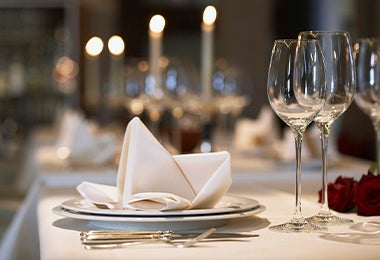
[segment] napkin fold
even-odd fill
[[[321,159],[321,148],[320,131],[316,125],[311,125],[305,132],[303,136],[302,153],[302,157],[305,163],[316,160],[317,158],[318,164]],[[284,129],[283,138],[279,140],[273,145],[272,149],[272,153],[274,158],[286,163],[293,163],[296,157],[295,148],[294,134],[288,127]],[[327,155],[329,159],[330,164],[336,164],[339,160],[339,153],[335,145],[336,141],[333,137],[329,141],[329,147],[327,151]]]
[[[236,126],[234,138],[234,147],[237,152],[245,152],[252,156],[263,157],[269,159],[273,159],[282,163],[293,163],[295,159],[295,150],[294,135],[288,126],[285,127],[282,132],[282,137],[280,134],[280,127],[278,122],[278,118],[269,106],[263,106],[256,120],[245,118],[239,120]],[[305,161],[313,161],[316,159],[320,160],[321,152],[320,135],[320,131],[314,123],[305,132],[303,137],[302,156]],[[334,136],[330,135],[328,152],[329,160],[338,161],[339,154]]]
[[[94,123],[85,119],[81,114],[75,111],[69,109],[62,112],[62,113],[58,118],[55,127],[55,142],[52,144],[41,146],[37,149],[36,158],[41,165],[46,166],[60,167],[64,165],[76,166],[103,165],[112,161],[115,157],[118,151],[116,137],[113,133],[104,131],[101,129]]]
[[[279,126],[276,120],[277,120],[272,110],[269,106],[263,106],[259,113],[257,119],[243,118],[238,121],[235,128],[234,139],[234,148],[241,151],[248,150],[252,150],[257,149],[271,145],[277,140],[279,139],[280,131]]]
[[[83,164],[99,165],[104,164],[111,160],[115,156],[117,149],[115,137],[110,133],[96,133],[98,127],[85,119],[77,112],[68,110],[64,112],[61,122],[60,121],[59,133],[56,145],[57,151],[63,147],[67,149],[69,153],[68,158],[70,164],[78,165]]]
[[[140,210],[177,210],[203,208],[213,208],[231,186],[231,175],[230,156],[228,152],[176,155],[172,156],[158,141],[137,116],[128,123],[124,137],[117,176],[116,186],[97,187],[102,194],[108,194],[110,189],[117,194],[117,201],[111,201],[119,207]],[[86,188],[90,183],[82,183],[77,188],[80,194],[86,199],[95,203],[100,203],[97,197],[91,195],[94,193],[86,192]],[[111,203],[104,199],[103,203]]]

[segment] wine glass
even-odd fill
[[[200,131],[197,123],[196,116],[190,113],[187,108],[187,104],[191,103],[194,96],[192,92],[192,79],[191,75],[192,71],[192,64],[190,60],[185,60],[178,57],[167,57],[167,64],[163,73],[163,84],[165,91],[165,104],[168,112],[164,120],[166,120],[167,139],[166,146],[171,147],[175,153],[190,153],[197,144],[196,132]]]
[[[325,79],[325,69],[323,61],[323,56],[320,47],[319,42],[315,40],[305,40],[285,39],[283,40],[276,40],[274,44],[269,68],[267,86],[267,93],[270,104],[275,113],[289,126],[293,133],[295,138],[296,156],[296,183],[295,198],[296,202],[294,214],[291,220],[284,224],[270,227],[271,230],[282,232],[309,232],[322,229],[318,226],[310,223],[303,217],[301,210],[301,151],[303,135],[307,127],[322,108],[325,101],[325,92],[326,88]]]
[[[125,77],[124,98],[125,106],[132,116],[142,116],[145,110],[146,110],[146,106],[149,100],[144,94],[144,87],[145,79],[148,69],[148,61],[143,59],[134,58],[130,58],[126,60],[126,65],[124,71]]]
[[[325,63],[327,84],[327,95],[326,102],[320,113],[316,116],[314,120],[320,131],[322,156],[322,200],[321,207],[318,213],[307,220],[316,224],[323,225],[343,224],[352,222],[352,220],[347,219],[336,216],[331,212],[328,205],[327,180],[327,160],[328,140],[332,124],[339,116],[345,112],[352,102],[354,97],[356,81],[355,74],[355,69],[353,55],[350,36],[348,32],[324,31],[306,31],[299,34],[299,39],[316,39],[320,41]]]
[[[242,94],[242,90],[248,87],[249,83],[246,78],[241,68],[229,62],[224,58],[220,58],[216,60],[215,71],[213,74],[213,93],[215,108],[215,128],[213,132],[213,143],[216,148],[215,150],[229,150],[233,149],[233,139],[234,129],[239,116],[242,112],[244,108],[248,105],[249,101],[248,97]]]
[[[355,96],[355,102],[363,112],[371,118],[374,128],[377,134],[377,144],[376,148],[377,158],[377,172],[380,173],[380,59],[380,38],[362,38],[357,41],[354,46],[354,56],[356,68],[357,82],[357,93]]]

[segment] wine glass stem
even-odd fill
[[[296,203],[294,215],[293,217],[297,219],[303,218],[301,210],[301,158],[302,138],[302,134],[300,133],[295,133],[295,138],[296,158],[296,181],[295,186],[296,184],[295,191]]]
[[[322,192],[321,211],[323,212],[327,212],[329,211],[328,202],[328,192],[327,187],[328,183],[327,178],[327,155],[328,145],[329,129],[327,126],[323,125],[320,128],[321,132],[320,139],[321,137],[322,156],[321,154],[322,160]]]
[[[376,133],[376,144],[377,142],[376,147],[377,169],[377,173],[380,174],[380,127],[375,127]]]

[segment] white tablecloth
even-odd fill
[[[292,195],[264,187],[266,186],[245,183],[244,185],[237,185],[232,189],[242,195],[248,196],[258,200],[268,208],[258,216],[230,221],[227,225],[216,228],[221,232],[239,231],[256,233],[260,236],[239,242],[213,242],[203,243],[196,247],[184,249],[176,249],[163,245],[144,245],[112,250],[85,250],[79,239],[79,231],[91,228],[87,222],[62,218],[51,213],[51,209],[63,201],[74,197],[73,189],[44,189],[43,193],[38,206],[38,212],[41,255],[41,259],[182,259],[311,259],[315,258],[322,259],[376,259],[380,254],[380,245],[372,245],[349,244],[342,242],[323,239],[321,234],[316,233],[302,234],[286,234],[273,232],[268,230],[269,225],[281,223],[287,220],[291,217],[294,200]],[[303,205],[303,213],[308,216],[316,212],[318,205],[304,200]],[[334,232],[342,233],[346,232],[355,233],[347,227],[334,228]],[[358,221],[364,221],[353,214],[349,216]],[[55,196],[50,195],[54,190]]]
[[[283,234],[268,230],[268,226],[281,223],[291,218],[295,204],[293,192],[294,188],[294,171],[292,165],[275,165],[258,159],[248,160],[239,160],[233,157],[233,184],[229,193],[237,194],[255,199],[266,206],[266,210],[256,216],[233,220],[226,225],[216,229],[221,232],[237,231],[242,232],[251,232],[260,235],[245,241],[230,241],[201,243],[197,247],[182,249],[171,248],[162,244],[134,246],[122,249],[106,250],[85,250],[79,239],[79,232],[90,228],[88,222],[64,218],[54,214],[51,209],[64,201],[78,196],[75,186],[84,180],[106,183],[115,183],[116,173],[115,169],[74,169],[70,172],[40,170],[40,180],[36,182],[25,203],[20,210],[12,230],[7,235],[0,251],[0,259],[153,259],[378,259],[380,255],[379,240],[375,246],[368,241],[364,244],[340,241],[336,237],[330,236],[328,240],[323,234],[315,233]],[[316,168],[312,165],[305,164],[303,172],[303,197],[302,204],[304,216],[310,216],[318,211],[317,193],[321,185],[320,169]],[[368,168],[368,162],[362,162],[349,158],[345,158],[340,165],[330,169],[329,173],[330,179],[334,180],[337,175],[352,176],[360,177]],[[356,233],[348,225],[330,229],[329,233]],[[358,216],[354,214],[344,214],[358,222],[373,220],[380,221],[380,217],[367,218]],[[38,229],[38,234],[32,231]]]

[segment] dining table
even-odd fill
[[[340,216],[352,219],[353,223],[329,227],[325,230],[307,233],[287,233],[272,231],[268,227],[286,222],[292,217],[295,205],[295,177],[294,162],[280,162],[274,159],[261,157],[254,153],[231,152],[232,183],[226,195],[254,200],[260,204],[261,208],[257,213],[244,215],[237,212],[230,217],[226,216],[220,222],[209,216],[206,222],[194,220],[188,222],[186,216],[174,223],[165,222],[165,215],[156,226],[160,229],[162,225],[167,231],[173,229],[183,231],[201,232],[210,227],[216,227],[216,233],[233,233],[250,234],[255,236],[235,239],[215,240],[205,240],[187,248],[175,248],[165,243],[145,243],[110,249],[86,249],[80,239],[80,232],[96,229],[105,229],[90,219],[71,218],[56,214],[53,209],[59,207],[63,202],[80,197],[76,188],[83,181],[115,185],[117,174],[117,164],[75,167],[43,165],[36,157],[36,151],[50,139],[40,133],[36,133],[30,145],[25,168],[30,184],[27,195],[3,238],[0,250],[0,259],[183,259],[364,259],[380,259],[380,228],[376,231],[360,230],[354,227],[367,223],[375,223],[379,228],[380,216],[367,217],[358,215],[353,211],[346,213],[334,213]],[[322,181],[320,159],[304,160],[302,167],[302,189],[301,193],[302,213],[305,217],[313,216],[319,209],[318,196]],[[358,180],[368,169],[370,161],[339,154],[330,164],[328,177],[330,182],[334,181],[338,176],[353,177]],[[126,229],[134,229],[133,223],[126,223]],[[144,222],[135,228],[140,229],[144,226]]]

